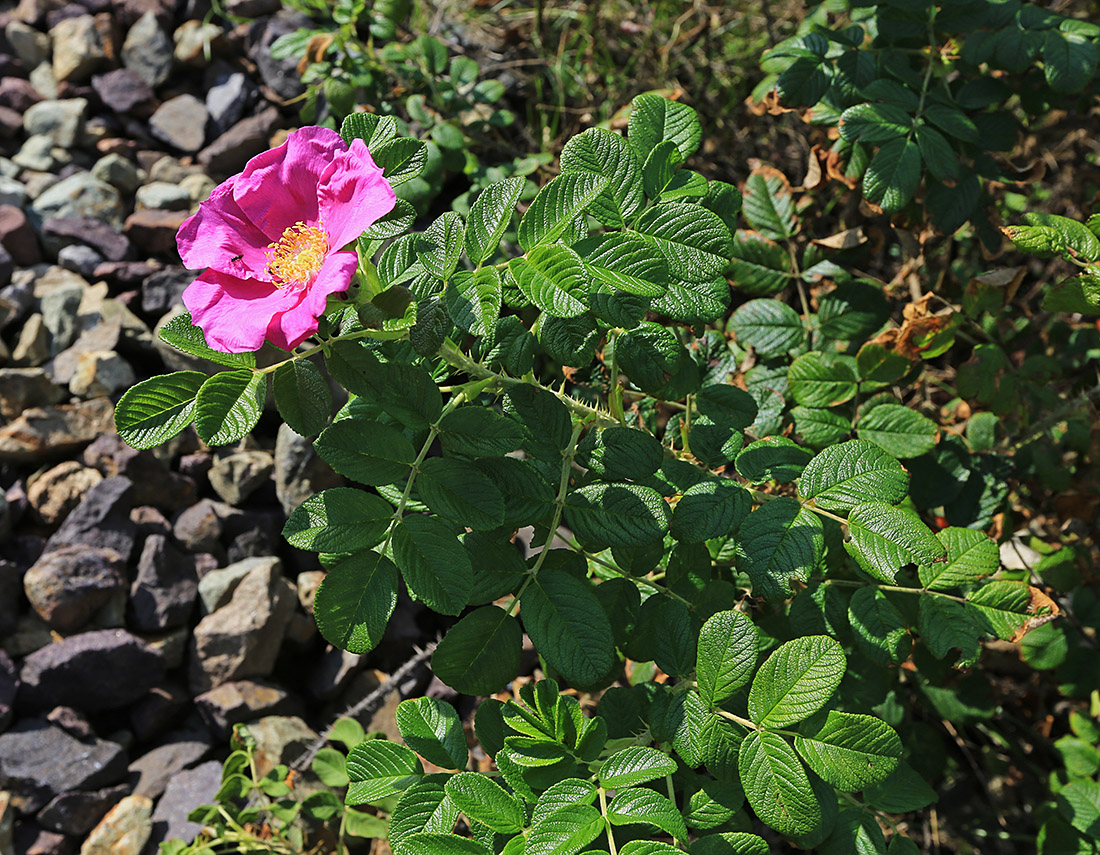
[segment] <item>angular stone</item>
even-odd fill
[[[138,565],[137,576],[131,588],[128,616],[130,625],[139,630],[148,631],[161,630],[186,624],[194,607],[197,596],[198,580],[193,557],[185,555],[172,546],[164,536],[153,535],[146,539]]]
[[[121,338],[122,328],[121,317],[106,321],[102,321],[84,330],[72,345],[60,353],[50,362],[48,370],[56,383],[60,385],[68,385],[77,373],[82,358],[87,354],[107,351],[111,351],[117,347]],[[111,303],[113,307],[118,303]]]
[[[84,715],[77,710],[66,706],[58,706],[51,710],[46,717],[49,722],[65,731],[75,738],[81,741],[94,741],[97,737],[90,723]]]
[[[24,591],[33,608],[50,627],[61,632],[72,632],[82,628],[100,608],[108,604],[114,594],[126,588],[125,564],[115,550],[90,548],[80,545],[60,548],[46,553],[24,575]]]
[[[113,430],[113,406],[108,398],[99,398],[70,405],[27,409],[16,419],[0,428],[0,462],[32,462],[41,461],[73,452],[103,433]]]
[[[129,517],[133,505],[132,496],[133,483],[127,478],[119,476],[106,479],[90,489],[75,510],[69,514],[62,526],[49,540],[46,548],[47,552],[65,546],[78,545],[114,549],[126,562],[132,553],[136,529]]]
[[[201,762],[210,752],[211,746],[205,739],[197,738],[195,734],[180,733],[173,739],[151,750],[132,762],[129,767],[129,780],[133,787],[133,793],[156,799],[162,794],[171,780],[177,775]]]
[[[249,729],[255,739],[257,744],[254,756],[257,774],[263,776],[280,764],[291,764],[306,751],[318,738],[318,734],[300,718],[295,716],[267,716],[250,725]]]
[[[245,74],[231,70],[220,73],[207,89],[205,102],[212,126],[216,135],[224,133],[240,120],[255,97],[256,89]]]
[[[202,604],[203,615],[210,614],[230,602],[239,583],[251,572],[259,567],[270,567],[273,573],[282,575],[282,564],[280,558],[273,556],[248,558],[209,572],[199,580],[198,594]]]
[[[50,339],[49,333],[44,324],[42,314],[34,313],[27,320],[20,331],[19,337],[11,357],[13,364],[35,367],[42,364],[50,355],[49,343]]]
[[[184,548],[192,552],[205,552],[224,556],[224,549],[220,542],[224,527],[223,520],[237,512],[230,506],[208,499],[202,499],[179,514],[173,525],[173,535]]]
[[[343,478],[317,455],[310,440],[300,436],[284,424],[279,427],[276,441],[274,471],[276,495],[287,516],[304,501],[322,490],[344,485]]]
[[[52,218],[45,220],[42,227],[43,236],[48,239],[55,238],[67,242],[77,242],[85,244],[97,250],[103,257],[112,261],[122,261],[133,257],[133,248],[128,239],[117,230],[98,220],[74,217]]]
[[[192,505],[196,492],[194,483],[190,478],[169,471],[165,462],[157,458],[151,451],[132,449],[117,434],[109,433],[98,438],[84,450],[83,459],[85,463],[97,469],[107,477],[124,476],[130,479],[134,486],[133,501],[135,505],[151,505],[162,510],[174,510]]]
[[[144,113],[151,108],[155,97],[152,87],[135,71],[129,68],[120,68],[93,77],[92,85],[97,94],[106,106],[118,113],[128,113],[132,111]]]
[[[50,708],[60,703],[88,712],[96,712],[124,707],[143,696],[164,677],[164,657],[140,639],[120,628],[80,633],[35,651],[25,658],[20,674],[21,683],[17,697],[18,707],[32,710]]]
[[[171,267],[152,274],[141,285],[142,294],[141,301],[142,310],[148,313],[162,315],[181,301],[183,291],[196,279],[196,272],[177,267]]]
[[[18,151],[12,158],[13,162],[27,171],[43,173],[56,170],[71,163],[71,154],[56,145],[49,136],[32,135],[27,138]],[[25,204],[26,197],[39,195],[31,190],[31,179],[27,179],[26,184],[16,187],[12,180],[4,178],[0,185],[4,190],[3,203],[8,204]],[[54,176],[44,176],[48,181]]]
[[[191,206],[191,199],[188,191],[177,184],[170,184],[166,182],[152,182],[138,188],[136,195],[136,205],[140,208],[163,210],[189,210]]]
[[[93,789],[118,783],[125,775],[127,762],[125,750],[116,743],[98,739],[91,744],[77,740],[63,730],[38,717],[21,721],[0,737],[0,788],[12,791],[14,804],[26,813],[35,813],[54,797],[64,792]]]
[[[113,394],[119,391],[127,389],[136,382],[136,376],[129,363],[118,354],[112,351],[95,351],[80,355],[76,370],[70,382],[69,388],[73,395],[80,397],[94,397]]]
[[[88,172],[76,172],[53,185],[35,199],[31,207],[43,219],[55,217],[78,217],[102,221],[117,227],[122,221],[123,209],[118,191],[110,185],[94,177]]]
[[[222,176],[229,175],[241,170],[249,159],[269,148],[270,135],[280,122],[280,116],[276,107],[268,107],[253,116],[241,120],[215,139],[198,154],[198,161],[213,175]]]
[[[148,253],[159,254],[176,252],[176,235],[181,225],[188,215],[185,211],[146,210],[135,211],[126,219],[123,231],[137,247]]]
[[[213,22],[205,22],[197,20],[189,20],[182,23],[173,34],[175,60],[184,65],[201,66],[206,65],[206,51],[211,50],[220,50],[224,42],[224,29]]]
[[[141,16],[130,29],[123,44],[121,55],[123,65],[134,73],[154,89],[166,81],[170,75],[173,62],[171,41],[158,22],[156,14],[151,10]]]
[[[59,525],[72,510],[78,506],[85,493],[101,481],[103,477],[97,470],[83,466],[75,461],[65,461],[48,470],[33,481],[28,488],[27,497],[30,505],[47,525],[54,526]]]
[[[208,475],[211,486],[226,503],[235,506],[240,505],[252,494],[270,480],[274,465],[272,453],[264,451],[242,451],[217,459],[211,469]]]
[[[13,419],[29,407],[55,404],[63,398],[64,393],[41,368],[0,368],[0,415],[8,419]]]
[[[140,184],[141,178],[137,168],[132,161],[118,153],[109,153],[100,158],[92,167],[90,171],[93,176],[115,187],[120,193],[128,195],[133,193]]]
[[[29,81],[20,77],[6,76],[0,79],[0,105],[16,111],[22,113],[32,105],[42,100],[42,96]]]
[[[16,264],[23,266],[29,266],[39,263],[41,256],[36,235],[21,207],[10,205],[0,205],[0,242],[11,255]]]
[[[81,15],[76,17],[65,19],[52,28],[51,33],[54,77],[58,82],[65,81],[76,83],[85,81],[107,58],[94,17],[90,15]]]
[[[0,791],[0,852],[7,853],[14,853],[14,826],[16,811],[15,807],[12,803],[12,794],[5,791]]]
[[[153,136],[180,150],[187,152],[197,152],[203,147],[206,122],[208,117],[205,105],[193,95],[183,94],[164,102],[153,114],[149,120],[149,127]]]
[[[330,701],[336,699],[343,691],[351,680],[365,665],[365,656],[354,654],[329,646],[320,660],[307,676],[307,688],[311,696],[322,701]]]
[[[153,817],[153,830],[148,845],[156,846],[162,841],[174,838],[193,840],[202,826],[187,819],[188,815],[197,807],[211,803],[221,784],[221,763],[217,761],[208,761],[196,767],[181,772],[170,780],[156,807]]]
[[[223,683],[248,677],[264,677],[273,670],[295,603],[294,587],[269,565],[254,568],[238,585],[229,603],[203,618],[195,628],[189,674],[190,686],[197,691],[205,691]]]
[[[73,98],[54,101],[41,102],[30,107],[23,116],[23,124],[27,134],[45,136],[51,139],[54,145],[69,149],[74,147],[81,136],[89,102],[84,98]]]
[[[48,36],[23,22],[16,20],[11,20],[4,29],[4,33],[16,54],[19,58],[28,68],[32,68],[49,57],[50,53],[50,42]]]
[[[93,829],[110,809],[129,793],[129,788],[125,783],[93,791],[80,790],[62,793],[52,799],[38,814],[36,818],[40,825],[49,830],[68,835],[84,835]]]
[[[58,82],[54,74],[52,63],[48,61],[43,61],[30,72],[28,79],[33,89],[37,92],[41,99],[48,100],[58,98]]]
[[[61,248],[57,255],[58,264],[64,268],[88,276],[93,276],[95,271],[104,260],[100,254],[90,247],[78,243]]]
[[[289,101],[303,93],[305,88],[297,71],[297,62],[295,58],[275,59],[271,54],[271,46],[275,40],[284,35],[295,31],[305,23],[300,14],[285,9],[265,21],[257,21],[249,32],[248,54],[250,59],[257,64],[264,84],[285,101]]]
[[[201,203],[209,198],[216,186],[215,182],[208,176],[202,173],[196,173],[185,177],[178,186],[186,192],[193,205]]]
[[[41,311],[44,325],[49,334],[51,355],[55,355],[68,347],[73,341],[78,331],[78,320],[77,313],[84,295],[84,289],[81,285],[72,284],[53,290],[45,295],[41,302]]]
[[[6,730],[12,719],[14,703],[19,684],[17,669],[8,654],[0,650],[0,733]]]
[[[152,800],[146,796],[135,794],[124,798],[109,811],[92,831],[81,847],[80,855],[141,855],[152,832]]]
[[[139,742],[148,742],[162,733],[174,724],[186,708],[190,707],[190,694],[185,687],[170,683],[153,687],[147,695],[132,705],[128,711],[131,731]]]
[[[194,700],[195,706],[213,735],[220,740],[227,739],[235,724],[251,722],[268,715],[296,715],[302,712],[302,702],[279,686],[266,681],[241,680],[225,683],[199,695]]]

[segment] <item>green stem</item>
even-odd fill
[[[880,584],[873,582],[867,582],[852,580],[829,579],[809,580],[818,581],[824,584],[842,587],[858,588],[863,587],[875,587],[880,590],[911,595],[927,595],[936,596],[948,599],[964,604],[968,602],[966,598],[930,590],[926,588],[914,588]]]
[[[607,806],[606,791],[603,787],[599,787],[598,790],[601,813],[604,819],[607,836],[610,855],[618,855],[612,829],[612,825],[607,816]]]
[[[751,730],[757,730],[759,729],[755,723],[748,719],[739,716],[722,709],[714,709],[713,712],[721,717],[725,718]]]

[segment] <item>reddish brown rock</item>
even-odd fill
[[[4,204],[0,206],[0,242],[18,266],[31,266],[41,261],[41,254],[36,235],[23,210],[17,206]]]
[[[137,246],[149,254],[170,253],[176,251],[176,234],[189,213],[185,211],[172,211],[145,209],[128,216],[122,232]]]
[[[29,81],[19,77],[10,76],[0,78],[0,105],[14,110],[20,113],[24,112],[32,105],[42,100],[41,96]]]
[[[213,175],[228,175],[241,170],[250,158],[268,149],[270,135],[278,124],[280,117],[276,108],[270,107],[255,115],[238,122],[198,154],[198,161]]]

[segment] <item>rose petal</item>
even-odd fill
[[[317,127],[306,127],[291,133],[281,146],[255,156],[249,161],[233,187],[234,198],[247,218],[263,231],[270,241],[277,241],[286,228],[298,222],[314,225],[318,224],[318,184],[335,157],[348,147],[334,130]]]
[[[292,306],[301,299],[302,294],[294,289],[280,289],[267,282],[254,279],[242,279],[210,269],[205,272],[186,288],[182,297],[184,305],[190,313],[194,324],[201,328],[208,344],[213,350],[230,353],[258,350],[263,344],[271,319]]]
[[[292,350],[317,331],[319,317],[324,313],[329,295],[347,290],[358,264],[357,255],[353,252],[338,252],[329,256],[311,284],[302,294],[301,301],[287,308],[272,319],[267,329],[267,340],[285,350]]]
[[[396,195],[369,153],[362,140],[355,139],[349,150],[337,153],[318,188],[319,216],[334,248],[339,248],[356,239],[369,227],[392,210],[396,201]]]
[[[213,190],[208,200],[201,203],[197,212],[183,222],[177,234],[177,244],[183,264],[191,269],[211,268],[239,278],[255,278],[271,280],[266,271],[266,248],[270,241],[244,214],[232,196],[236,176],[224,182]]]

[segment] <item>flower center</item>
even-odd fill
[[[267,270],[277,287],[293,284],[304,286],[309,284],[322,267],[329,250],[328,239],[320,224],[316,226],[309,226],[300,221],[285,229],[278,241],[270,243],[265,251],[268,257]]]

